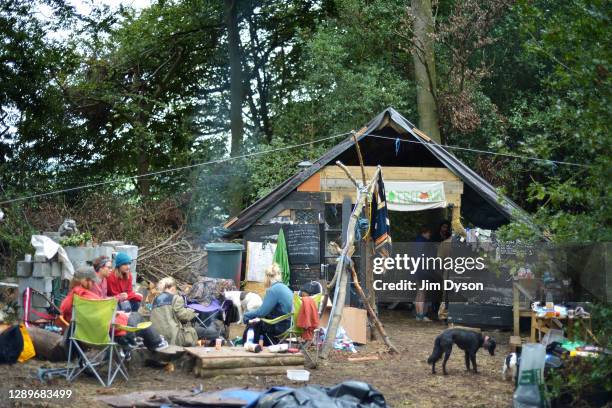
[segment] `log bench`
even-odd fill
[[[184,350],[195,359],[194,374],[198,377],[207,378],[224,375],[238,376],[239,375],[284,375],[288,369],[303,369],[304,365],[304,355],[301,353],[292,354],[286,353],[271,353],[265,348],[259,353],[254,353],[246,351],[243,347],[224,347],[220,350],[216,350],[212,347],[189,347]]]

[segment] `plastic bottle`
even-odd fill
[[[264,336],[262,335],[260,335],[258,345],[259,343],[259,346],[263,348],[264,346]]]
[[[552,293],[549,291],[547,291],[546,296],[546,308],[549,309],[554,309],[554,303]]]
[[[254,334],[255,336],[254,330],[251,326],[247,331],[246,342],[245,344],[254,343]]]

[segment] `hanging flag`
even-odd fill
[[[375,256],[387,257],[391,254],[392,244],[390,232],[390,228],[384,182],[383,180],[382,171],[381,171],[376,182],[373,192],[371,208],[371,214],[370,225],[374,227],[371,229],[372,237],[375,247]]]
[[[276,247],[273,258],[273,262],[278,264],[282,272],[282,280],[284,284],[289,285],[290,279],[290,270],[287,249],[283,230],[282,227],[279,231]]]

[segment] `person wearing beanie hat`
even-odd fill
[[[60,310],[65,321],[70,323],[72,319],[73,299],[74,294],[86,299],[95,300],[101,300],[106,298],[106,296],[99,296],[91,289],[99,279],[93,267],[84,265],[77,269],[71,282],[71,289],[60,305]],[[138,331],[138,335],[142,337],[144,345],[151,351],[157,351],[162,350],[168,347],[168,343],[153,326]],[[120,325],[136,327],[144,319],[137,313],[126,313],[121,311],[117,311],[115,317],[115,322]],[[127,338],[134,335],[117,330],[115,333],[118,343],[122,344],[129,344],[131,339]]]
[[[127,312],[133,311],[136,312],[140,308],[140,304],[142,300],[142,295],[133,291],[132,278],[130,269],[130,265],[132,261],[131,257],[127,254],[123,252],[119,252],[115,258],[115,268],[109,275],[107,279],[107,294],[110,296],[118,296],[121,301],[119,308]]]

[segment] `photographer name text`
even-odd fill
[[[451,280],[444,280],[442,283],[438,282],[430,282],[429,280],[425,280],[418,282],[403,280],[396,282],[384,282],[381,280],[373,280],[373,286],[374,290],[387,291],[413,291],[417,290],[432,291],[436,291],[443,290],[456,292],[465,291],[484,290],[484,284],[480,282],[464,282],[458,283]]]

